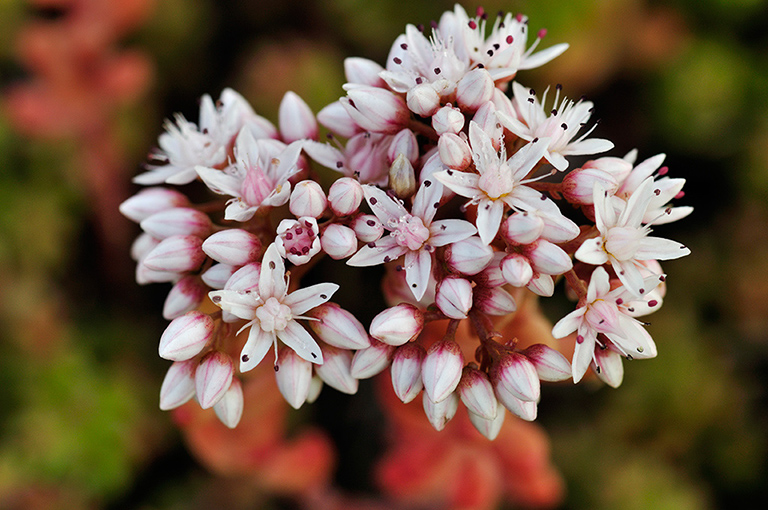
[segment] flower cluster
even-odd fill
[[[243,409],[242,380],[273,351],[276,382],[286,401],[296,408],[315,399],[325,384],[345,393],[356,393],[359,381],[389,370],[395,395],[405,403],[420,397],[429,422],[440,431],[462,402],[474,427],[489,439],[499,434],[507,410],[526,420],[535,420],[542,381],[582,380],[589,367],[610,386],[618,386],[623,378],[622,358],[653,358],[658,350],[639,318],[660,308],[666,280],[658,261],[686,256],[690,250],[675,241],[650,236],[652,226],[685,217],[692,209],[669,204],[682,195],[683,180],[668,177],[662,154],[635,165],[635,151],[622,158],[600,155],[614,147],[607,139],[591,138],[593,103],[564,98],[558,84],[553,103],[516,81],[518,72],[537,67],[560,55],[568,46],[562,43],[537,52],[544,30],[528,45],[528,20],[524,15],[499,14],[490,28],[482,8],[472,18],[458,5],[426,31],[410,24],[394,42],[385,66],[358,57],[345,60],[346,95],[315,114],[296,94],[288,92],[280,104],[278,127],[256,114],[243,97],[228,88],[215,103],[208,95],[201,100],[199,125],[180,117],[168,122],[146,171],[134,180],[148,187],[123,203],[120,210],[143,229],[133,248],[138,283],[172,282],[162,315],[171,321],[159,342],[159,355],[173,362],[161,387],[160,408],[172,409],[195,397],[202,408],[213,408],[224,425],[236,427]],[[301,286],[301,277],[324,255],[351,266],[386,266],[384,281],[370,283],[371,289],[381,289],[389,305],[366,325],[332,299],[342,282]],[[522,299],[551,296],[561,279],[578,307],[554,325],[552,337],[576,336],[572,362],[546,341],[525,345],[496,331],[499,318],[513,318]],[[172,186],[194,183],[206,189],[212,201],[196,204]],[[316,179],[321,166],[330,169],[336,180],[325,190]],[[441,339],[424,333],[426,324],[439,321],[446,325]],[[328,129],[331,142],[320,142],[318,123]]]

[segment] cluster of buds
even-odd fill
[[[539,67],[567,49],[563,43],[535,52],[546,32],[542,30],[529,47],[527,17],[501,13],[489,28],[482,8],[472,18],[458,5],[433,24],[428,38],[423,27],[410,26],[395,40],[385,66],[358,57],[345,60],[346,95],[315,114],[296,94],[288,92],[280,104],[278,128],[255,113],[244,98],[228,88],[215,103],[208,95],[201,100],[199,125],[178,116],[168,124],[146,170],[134,182],[150,186],[121,204],[121,212],[143,228],[132,249],[138,283],[172,282],[162,315],[171,322],[160,340],[159,355],[173,362],[161,389],[160,408],[171,409],[195,398],[202,408],[212,407],[225,425],[235,427],[241,415],[247,372],[273,354],[278,389],[295,409],[315,399],[325,384],[345,393],[356,393],[359,381],[389,369],[395,393],[405,403],[422,394],[425,413],[434,427],[441,430],[463,402],[476,429],[494,439],[508,411],[528,421],[536,417],[542,381],[580,380],[590,367],[607,384],[618,387],[623,377],[622,359],[655,357],[656,346],[638,318],[660,308],[666,280],[658,261],[682,257],[690,251],[678,242],[650,236],[651,226],[685,217],[692,209],[668,205],[682,194],[683,180],[668,177],[662,154],[635,165],[635,151],[622,158],[597,155],[614,148],[610,141],[591,137],[592,102],[562,98],[559,84],[552,104],[516,81],[518,71]],[[494,330],[495,320],[514,316],[521,299],[552,295],[559,280],[577,301],[577,308],[553,326],[553,337],[576,336],[572,361],[542,342],[524,346]],[[300,278],[325,255],[350,266],[385,265],[384,281],[370,282],[370,289],[381,289],[388,304],[367,326],[331,298],[340,286],[334,282],[302,287]],[[195,204],[171,186],[194,183],[206,189],[211,201]],[[337,173],[327,192],[315,177],[322,166]],[[446,333],[437,340],[424,327],[440,320]],[[328,129],[331,143],[318,141],[318,123]],[[457,335],[464,320],[470,333]],[[574,155],[584,164],[571,170]]]

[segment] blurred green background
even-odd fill
[[[250,100],[257,112],[274,121],[282,93],[293,89],[316,111],[342,94],[344,56],[363,56],[383,63],[393,39],[410,23],[426,23],[454,5],[451,1],[357,0],[292,1],[202,0],[0,0],[0,449],[0,509],[55,508],[160,509],[211,508],[294,508],[289,498],[250,493],[247,482],[210,474],[188,453],[170,415],[157,410],[157,395],[167,364],[156,356],[165,286],[137,287],[127,249],[138,230],[116,212],[118,204],[137,190],[130,183],[159,134],[163,119],[178,111],[195,120],[198,96],[232,86]],[[683,204],[697,208],[690,218],[659,230],[691,247],[691,257],[665,264],[670,286],[663,310],[650,318],[660,357],[650,361],[627,363],[624,384],[617,391],[595,384],[545,388],[539,420],[551,438],[553,460],[567,481],[564,509],[672,509],[757,508],[768,504],[768,37],[768,3],[760,0],[566,0],[485,2],[486,12],[509,10],[528,14],[533,29],[548,28],[544,46],[567,41],[571,49],[546,67],[517,76],[523,84],[540,87],[561,82],[567,95],[592,99],[601,122],[596,133],[615,141],[614,156],[638,147],[641,160],[663,151],[672,176],[687,178]],[[356,487],[340,476],[339,490],[353,492],[373,486]]]

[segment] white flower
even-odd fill
[[[547,89],[544,93],[540,104],[533,90],[525,88],[517,82],[513,82],[514,106],[520,118],[515,118],[503,111],[498,111],[497,116],[506,129],[526,140],[545,137],[550,139],[548,150],[544,157],[558,170],[563,171],[569,166],[565,156],[602,153],[613,148],[613,143],[607,140],[595,138],[586,139],[596,125],[574,141],[577,134],[588,121],[593,109],[592,103],[588,101],[574,101],[564,98],[558,106],[560,89],[558,85],[553,108],[548,116],[545,112]]]
[[[271,139],[256,139],[248,128],[241,130],[237,137],[234,149],[235,161],[223,170],[201,166],[196,167],[196,171],[208,187],[214,192],[235,197],[228,202],[225,212],[225,220],[246,221],[252,217],[260,207],[280,206],[286,203],[290,197],[291,187],[288,179],[298,171],[297,163],[302,147],[302,141],[297,141],[285,146],[282,142]]]
[[[296,319],[311,319],[301,315],[328,300],[340,286],[332,283],[323,283],[300,289],[289,294],[284,262],[278,252],[277,246],[273,243],[266,250],[262,263],[257,288],[249,291],[220,290],[210,292],[209,296],[214,304],[242,319],[251,321],[242,329],[250,327],[248,339],[241,352],[240,372],[244,372],[253,368],[261,362],[271,346],[277,346],[277,338],[292,349],[302,358],[313,363],[321,364],[323,360],[321,349],[309,333],[298,323]]]
[[[405,254],[405,264],[406,280],[416,300],[421,299],[427,289],[428,283],[432,268],[432,254],[435,248],[465,239],[475,233],[476,229],[467,221],[455,219],[432,221],[439,204],[443,189],[441,183],[425,180],[414,197],[411,214],[407,211],[402,202],[392,197],[378,187],[367,185],[363,186],[365,197],[374,213],[381,221],[386,229],[390,231],[390,235],[362,247],[347,263],[352,266],[368,266],[390,262]]]
[[[682,244],[666,239],[647,236],[651,231],[650,225],[642,225],[648,207],[653,197],[660,193],[652,178],[648,178],[640,185],[626,202],[620,198],[609,196],[599,183],[595,185],[594,196],[595,221],[599,234],[596,238],[586,240],[574,254],[577,259],[588,264],[601,265],[609,262],[624,285],[638,297],[648,290],[643,288],[643,277],[640,270],[645,269],[641,261],[675,259],[689,254],[690,250]]]

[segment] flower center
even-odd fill
[[[273,191],[274,187],[262,170],[257,167],[250,167],[247,172],[241,188],[242,197],[246,203],[252,206],[259,206],[269,195]]]
[[[514,182],[511,169],[505,164],[493,165],[493,168],[486,168],[478,181],[478,186],[490,199],[495,200],[511,193],[514,188]]]
[[[309,254],[317,234],[312,223],[306,220],[302,221],[296,221],[292,227],[279,235],[283,243],[285,251],[296,256],[307,255]]]
[[[256,309],[256,316],[259,320],[261,329],[266,332],[271,332],[284,330],[288,323],[293,318],[290,308],[279,301],[274,297],[269,297],[264,304]]]
[[[429,229],[425,227],[421,218],[409,214],[399,218],[391,234],[395,237],[397,244],[404,247],[406,247],[411,251],[420,249],[429,238],[430,234]]]
[[[616,306],[602,299],[598,299],[588,305],[585,315],[585,319],[591,327],[600,332],[609,332],[614,331],[618,323],[618,310]]]
[[[606,232],[604,249],[619,261],[623,261],[633,259],[640,245],[640,242],[644,235],[639,229],[627,227],[612,227]]]

